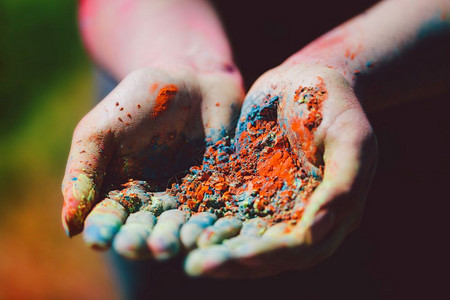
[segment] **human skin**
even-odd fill
[[[192,142],[219,139],[235,126],[236,116],[243,99],[242,79],[234,64],[227,39],[214,12],[206,2],[193,0],[183,1],[117,1],[92,0],[80,2],[80,25],[83,39],[90,54],[97,63],[112,74],[120,83],[114,90],[81,120],[75,129],[62,187],[64,198],[62,217],[64,228],[70,237],[82,231],[85,218],[94,205],[99,201],[99,194],[118,182],[122,183],[132,178],[161,181],[168,180],[149,175],[172,169],[178,171],[174,157],[186,152],[186,140]],[[143,166],[156,155],[160,161],[159,166]]]
[[[343,24],[310,44],[289,58],[281,65],[267,72],[258,79],[247,94],[242,113],[262,95],[284,93],[283,105],[278,112],[287,119],[287,133],[295,150],[305,141],[296,139],[299,135],[291,125],[298,112],[291,103],[297,86],[314,86],[319,78],[323,79],[329,96],[323,103],[323,121],[315,133],[314,141],[319,149],[323,149],[321,156],[324,162],[324,178],[311,197],[300,222],[288,229],[284,226],[279,230],[272,230],[253,240],[224,243],[210,248],[196,249],[188,255],[185,265],[186,272],[194,276],[203,275],[226,278],[244,277],[251,278],[276,274],[288,270],[301,270],[314,265],[328,257],[337,249],[344,239],[360,222],[365,200],[375,169],[377,157],[376,140],[363,110],[371,111],[444,91],[450,82],[450,1],[413,1],[395,0],[382,2],[363,14]]]
[[[315,86],[319,77],[323,79],[329,94],[323,108],[323,121],[315,133],[314,139],[325,166],[324,180],[311,197],[301,222],[288,230],[268,230],[266,234],[256,239],[207,247],[193,251],[188,255],[185,267],[187,273],[194,276],[205,275],[216,277],[256,277],[274,274],[290,269],[301,269],[314,265],[333,253],[348,233],[356,227],[360,220],[365,198],[374,172],[377,157],[375,138],[363,110],[369,111],[418,97],[424,93],[437,93],[443,90],[449,77],[448,56],[435,54],[436,47],[423,47],[430,37],[448,36],[449,24],[449,6],[447,1],[398,1],[384,1],[363,15],[353,19],[320,38],[295,54],[280,66],[264,74],[251,89],[246,98],[245,106],[258,101],[257,96],[269,93],[284,93],[286,98],[280,113],[286,117],[287,128],[297,112],[288,101],[298,86]],[[290,140],[294,150],[303,142],[290,130]],[[442,53],[448,53],[448,43],[443,45]],[[431,33],[421,34],[425,28],[431,29]],[[392,69],[397,76],[392,78]],[[85,209],[84,217],[90,209]]]

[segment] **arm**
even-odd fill
[[[392,0],[382,2],[360,15],[339,26],[313,42],[289,58],[284,64],[291,65],[312,63],[330,67],[336,70],[348,80],[367,112],[404,101],[413,100],[425,95],[437,94],[443,91],[450,82],[450,23],[450,2],[446,0]]]
[[[98,0],[80,1],[79,12],[79,20],[82,37],[87,49],[95,61],[101,66],[112,72],[115,77],[120,79],[137,69],[144,67],[167,65],[186,65],[200,71],[210,72],[235,70],[230,47],[226,36],[216,14],[207,1],[199,0],[126,0],[122,1]]]

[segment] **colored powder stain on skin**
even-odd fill
[[[350,55],[350,50],[348,49],[346,49],[345,54],[344,54],[347,59]]]
[[[227,137],[220,140],[206,149],[201,165],[191,167],[188,174],[178,183],[174,183],[165,193],[176,201],[176,208],[194,214],[200,212],[209,212],[218,217],[233,216],[243,220],[259,217],[269,224],[284,222],[295,223],[299,221],[311,195],[322,180],[323,165],[313,171],[303,163],[307,160],[311,161],[317,151],[313,143],[314,133],[322,120],[322,103],[328,96],[322,78],[318,77],[319,83],[312,87],[299,87],[295,93],[294,102],[301,114],[293,119],[287,131],[278,120],[278,108],[279,97],[268,95],[261,101],[262,105],[253,105],[249,113],[240,119],[235,139]],[[109,198],[115,199],[129,211],[136,211],[143,202],[138,202],[136,190],[130,190],[137,182],[132,182],[125,186],[129,191],[109,195]],[[294,130],[303,153],[294,153],[286,133],[290,130]],[[176,94],[176,88],[171,85],[160,90],[161,98],[167,99]]]
[[[366,67],[368,68],[372,68],[374,65],[375,64],[371,61],[369,61],[366,63]]]
[[[150,86],[149,91],[151,94],[155,93],[157,89],[159,84],[158,83],[154,83]]]
[[[317,150],[314,141],[314,133],[317,127],[321,124],[322,118],[322,103],[328,96],[323,79],[318,76],[318,84],[314,87],[299,87],[295,93],[294,102],[301,104],[306,104],[306,109],[307,113],[299,117],[299,116],[294,117],[291,122],[291,128],[302,142],[301,149],[306,159],[315,163],[315,157]]]
[[[243,220],[261,216],[269,223],[288,221],[296,223],[302,215],[303,210],[294,210],[294,206],[302,207],[321,180],[321,174],[311,174],[301,166],[301,162],[293,152],[287,137],[277,121],[278,97],[272,97],[268,96],[261,107],[254,106],[252,112],[241,120],[238,136],[235,140],[224,138],[206,150],[203,165],[192,167],[189,174],[183,178],[181,184],[175,184],[167,191],[178,199],[181,209],[193,213],[206,211],[214,214],[219,217],[226,216],[235,216]],[[314,130],[320,123],[321,117],[312,118],[308,119],[312,126],[308,131]],[[315,103],[310,105],[320,109],[314,96],[309,100]],[[309,89],[305,89],[297,95],[302,97]],[[310,88],[315,91],[316,87]]]
[[[174,85],[167,85],[162,88],[161,89],[155,99],[155,105],[153,109],[152,117],[155,118],[157,117],[168,108],[171,100],[173,100],[176,95],[178,91],[177,87]]]
[[[96,187],[92,179],[83,174],[79,174],[71,187],[71,191],[72,197],[68,197],[70,202],[64,204],[65,218],[70,220],[71,223],[69,227],[77,227],[81,228],[84,218],[93,204],[94,198],[95,200]],[[65,232],[68,232],[67,228]]]

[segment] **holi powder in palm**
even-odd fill
[[[241,120],[235,139],[224,138],[207,149],[201,166],[192,167],[189,174],[183,178],[181,183],[173,185],[169,193],[177,198],[180,209],[192,212],[211,212],[219,217],[226,216],[234,216],[244,220],[260,216],[270,223],[274,222],[291,221],[296,222],[302,215],[306,203],[310,195],[321,181],[322,175],[322,168],[304,168],[302,162],[294,152],[278,118],[278,96],[272,97],[269,94],[259,107],[254,105],[249,113]],[[320,124],[321,120],[320,106],[327,93],[319,86],[312,88],[299,88],[294,98],[295,105],[306,105],[306,114],[301,118],[294,120],[293,128],[309,132],[299,134],[306,139],[313,139],[313,133]],[[311,147],[312,140],[305,140],[305,146]]]
[[[157,215],[169,208],[176,208],[194,214],[200,212],[210,212],[218,217],[233,216],[242,220],[260,217],[269,223],[288,222],[296,223],[300,218],[311,194],[322,180],[323,166],[315,167],[310,163],[316,151],[313,140],[315,131],[322,121],[322,102],[328,97],[323,82],[319,77],[319,84],[314,87],[300,87],[296,90],[293,100],[294,110],[298,105],[298,110],[303,112],[299,116],[292,118],[289,126],[298,142],[299,153],[295,153],[288,138],[286,126],[281,123],[278,114],[280,97],[267,95],[260,105],[253,105],[249,113],[241,119],[234,139],[224,138],[206,149],[202,164],[191,167],[188,174],[178,183],[173,184],[166,192],[154,193],[155,189],[143,181],[131,181],[123,185],[124,190],[110,192],[109,198],[121,203],[129,213],[139,210],[149,211]]]

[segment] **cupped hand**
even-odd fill
[[[169,220],[166,225],[162,223],[154,228],[155,232],[173,229],[176,236],[179,226],[188,218],[185,214],[169,210],[174,208],[173,201],[166,194],[157,192],[167,188],[176,175],[201,161],[206,143],[215,141],[227,134],[229,129],[233,129],[243,96],[240,76],[234,72],[200,73],[193,69],[179,68],[149,68],[135,71],[121,81],[119,85],[80,121],[74,132],[71,148],[62,187],[64,202],[62,214],[62,221],[67,234],[72,237],[83,230],[85,219],[95,206],[94,210],[86,220],[85,240],[91,246],[102,249],[108,248],[123,223],[140,225],[126,225],[128,231],[132,227],[141,227],[132,232],[133,238],[140,240],[132,243],[133,249],[126,248],[130,242],[118,242],[119,248],[129,256],[139,256],[142,247],[136,246],[143,237],[148,237],[157,217],[161,213],[160,220]],[[131,179],[147,180],[145,184],[129,185],[121,185]],[[158,252],[159,242],[155,239],[154,247]]]
[[[252,219],[230,225],[230,220],[220,220],[197,235],[196,244],[200,247],[189,254],[185,263],[185,271],[192,276],[232,277],[258,277],[276,274],[287,270],[302,269],[315,265],[329,256],[337,249],[347,235],[359,225],[366,196],[375,172],[377,157],[376,139],[359,101],[347,80],[336,71],[327,67],[312,65],[302,65],[288,66],[284,65],[266,72],[256,82],[250,90],[245,100],[237,132],[237,148],[241,137],[245,132],[249,114],[256,108],[268,105],[263,102],[276,96],[278,100],[277,119],[289,141],[293,152],[304,167],[311,172],[320,173],[322,180],[306,202],[298,201],[290,210],[293,219],[301,217],[298,222],[285,222],[269,224],[261,218]]]

